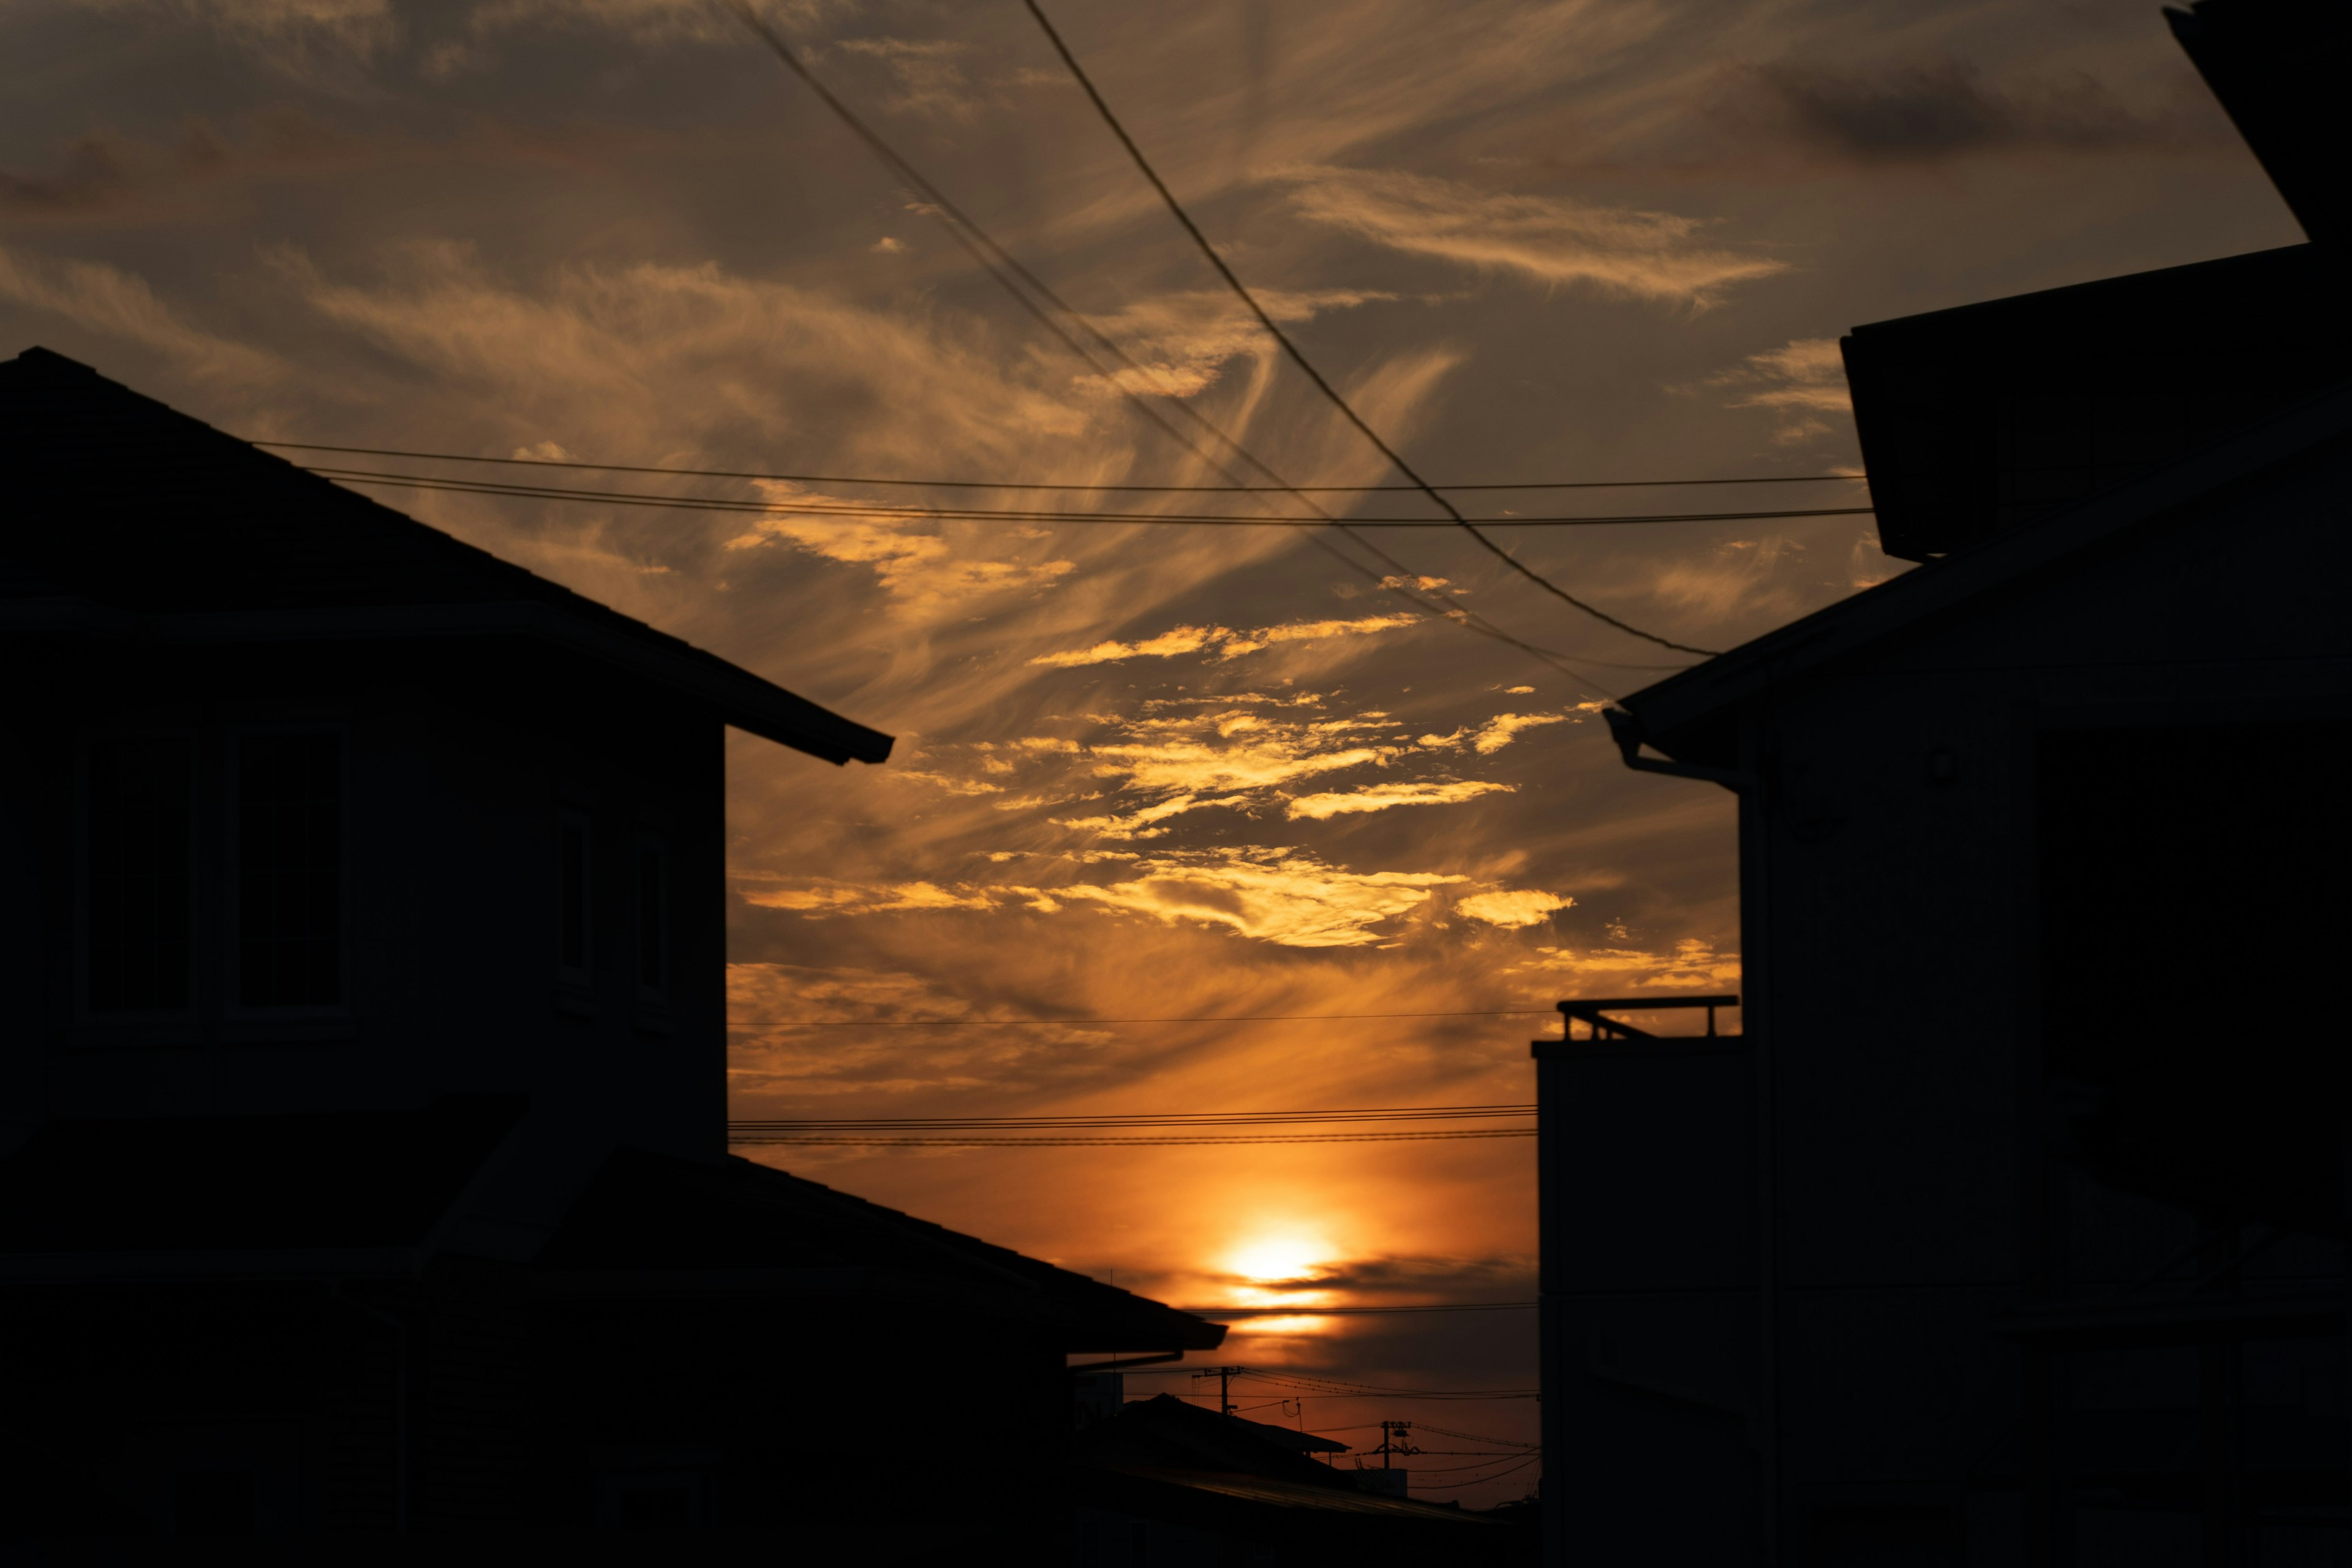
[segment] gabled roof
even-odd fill
[[[1864,656],[1882,644],[1944,616],[1967,614],[1987,597],[2035,574],[2074,562],[2157,520],[2352,433],[2352,383],[2032,526],[2002,532],[1816,612],[1624,699],[1640,741],[1684,763],[1712,768],[1732,768],[1738,762],[1732,718],[1739,705],[1779,684]]]
[[[1345,1453],[1349,1446],[1335,1440],[1198,1407],[1163,1393],[1150,1399],[1126,1404],[1118,1412],[1086,1428],[1076,1438],[1076,1453],[1086,1462],[1260,1477],[1311,1486],[1351,1487],[1344,1475],[1307,1457],[1313,1453]]]
[[[730,1293],[803,1297],[891,1297],[1031,1321],[1053,1331],[1069,1350],[1212,1349],[1223,1342],[1223,1327],[1084,1276],[738,1156],[709,1164],[627,1148],[614,1152],[535,1262],[548,1289],[592,1296]]]
[[[554,646],[647,681],[746,731],[835,763],[887,760],[891,738],[845,719],[709,653],[288,463],[50,352],[34,347],[0,366],[0,631],[147,637],[162,642],[515,636]]]

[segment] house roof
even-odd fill
[[[549,644],[632,675],[712,712],[729,724],[835,763],[885,761],[893,742],[705,651],[298,468],[47,350],[33,348],[0,364],[0,449],[10,490],[0,521],[0,632],[134,636],[163,642],[512,636]]]
[[[2304,228],[2315,242],[2352,244],[2352,184],[2345,177],[2346,132],[2340,99],[2343,62],[2352,45],[2352,9],[2338,0],[2199,0],[2185,10],[2167,8],[2166,16],[2176,37],[2223,106]]]
[[[1736,732],[1730,721],[1740,705],[1780,683],[1865,656],[1885,643],[1948,616],[1961,615],[2015,583],[2105,549],[2135,530],[2310,453],[2352,443],[2352,383],[2347,383],[2250,429],[2246,429],[2032,526],[2004,531],[1849,597],[1624,699],[1636,729],[1629,735],[1684,763],[1728,769],[1738,764]]]
[[[1100,1506],[1132,1506],[1139,1486],[1179,1489],[1243,1504],[1309,1514],[1338,1514],[1386,1524],[1490,1527],[1500,1521],[1474,1513],[1428,1502],[1364,1491],[1350,1486],[1312,1485],[1256,1476],[1120,1464],[1084,1468],[1079,1474],[1096,1484],[1081,1489],[1080,1495]]]
[[[1344,1477],[1307,1457],[1311,1453],[1345,1453],[1349,1445],[1311,1434],[1247,1420],[1196,1406],[1163,1393],[1150,1399],[1126,1404],[1118,1412],[1086,1428],[1076,1439],[1076,1453],[1090,1463],[1140,1466],[1263,1477],[1311,1486],[1347,1486]]]
[[[1894,556],[1920,561],[2043,517],[2161,466],[2188,447],[2260,422],[2343,381],[2352,362],[2352,310],[2347,310],[2340,256],[2317,245],[2298,245],[1982,301],[1856,327],[1841,343],[1883,549]]]
[[[0,1164],[0,1253],[46,1255],[382,1250],[422,1245],[523,1111],[524,1098],[512,1095],[447,1096],[414,1110],[362,1112],[58,1120],[46,1123]]]
[[[1223,1327],[1078,1274],[738,1156],[709,1164],[625,1147],[613,1154],[573,1206],[536,1263],[548,1290],[595,1296],[741,1294],[777,1297],[877,1297],[925,1301],[1031,1321],[1051,1329],[1069,1350],[1212,1349],[1223,1341]]]

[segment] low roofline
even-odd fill
[[[2152,473],[2035,523],[2004,531],[1853,595],[1621,700],[1634,720],[1639,742],[1681,760],[1727,766],[1733,759],[1717,755],[1697,738],[1712,720],[1762,692],[1769,682],[1802,675],[1838,662],[2021,577],[2063,561],[2144,521],[2177,510],[2352,431],[2352,383],[2346,383],[2261,425],[2249,427]]]

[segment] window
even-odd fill
[[[341,737],[330,731],[247,733],[237,738],[236,801],[236,994],[245,1008],[332,1007],[342,1001],[342,774]]]
[[[660,1531],[698,1529],[705,1523],[708,1507],[702,1476],[695,1473],[677,1472],[603,1477],[598,1485],[597,1521],[604,1530]]]
[[[666,852],[657,841],[641,838],[638,845],[636,871],[638,973],[641,994],[656,999],[667,994],[669,962],[667,863]]]
[[[257,1477],[251,1468],[205,1468],[178,1470],[173,1478],[173,1533],[184,1536],[250,1536],[258,1533],[259,1519]]]
[[[85,833],[87,1005],[93,1013],[150,1013],[184,1010],[190,1005],[193,745],[186,736],[140,735],[103,738],[91,743],[87,759]]]
[[[592,956],[591,838],[589,819],[582,813],[566,810],[559,816],[558,851],[558,953],[560,976],[566,982],[583,986],[589,984]]]

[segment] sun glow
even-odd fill
[[[1259,1234],[1237,1245],[1223,1259],[1227,1273],[1234,1279],[1236,1304],[1256,1307],[1277,1306],[1307,1308],[1329,1304],[1333,1292],[1310,1284],[1328,1265],[1333,1250],[1324,1238],[1297,1231],[1271,1231]]]

